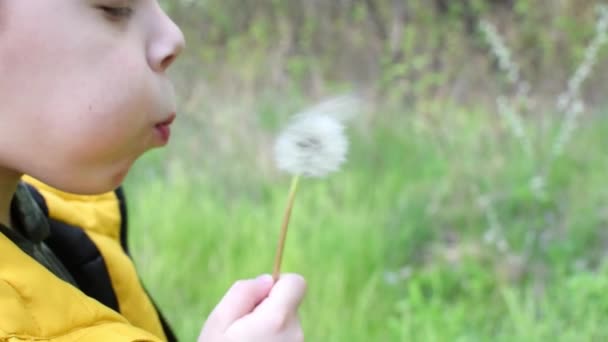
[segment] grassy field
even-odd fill
[[[550,150],[555,127],[526,122],[536,155],[526,156],[520,142],[494,114],[458,109],[434,117],[402,113],[349,131],[353,142],[349,160],[341,172],[323,180],[304,180],[296,201],[285,257],[284,271],[302,273],[308,280],[310,289],[301,313],[308,341],[608,341],[608,314],[606,253],[608,244],[608,152],[608,121],[599,115],[582,122],[562,156],[550,163],[542,152]],[[239,172],[213,173],[199,168],[188,154],[156,152],[151,153],[137,164],[126,184],[129,201],[132,251],[144,281],[184,341],[194,341],[207,314],[234,280],[271,272],[278,232],[289,185],[289,178],[264,175],[246,158],[218,159],[222,166]],[[178,126],[176,145],[186,128]],[[542,183],[538,179],[539,173],[546,172]]]

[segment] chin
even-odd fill
[[[128,170],[106,174],[84,175],[65,174],[61,176],[56,177],[45,175],[29,175],[32,177],[49,186],[61,191],[77,195],[96,195],[105,193],[116,190],[122,183],[128,171]]]

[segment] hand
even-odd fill
[[[198,339],[199,342],[247,342],[252,341],[275,342],[299,342],[304,341],[303,332],[299,320],[297,311],[306,291],[306,283],[301,276],[293,274],[286,274],[281,276],[274,286],[272,277],[268,275],[254,279],[237,281],[226,294],[210,315],[207,320]]]

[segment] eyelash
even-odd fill
[[[124,7],[102,6],[98,6],[99,9],[103,11],[106,15],[112,19],[116,20],[123,19],[127,19],[132,16],[134,10],[130,7]]]

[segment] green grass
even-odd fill
[[[583,125],[563,156],[552,165],[544,196],[539,196],[528,186],[539,165],[523,155],[519,143],[488,114],[456,111],[437,122],[418,117],[406,117],[389,129],[378,124],[372,131],[354,131],[351,156],[343,171],[324,180],[303,180],[296,200],[284,259],[284,271],[303,273],[309,284],[309,292],[301,313],[308,341],[600,341],[608,339],[608,295],[608,269],[603,265],[608,236],[605,230],[608,219],[608,157],[605,150],[608,121],[599,118]],[[194,341],[205,317],[234,280],[271,272],[276,243],[289,184],[287,176],[264,180],[246,160],[226,160],[226,167],[251,171],[212,177],[187,162],[188,158],[166,159],[158,152],[145,157],[134,169],[126,185],[131,215],[131,246],[142,278],[184,341]],[[504,250],[485,240],[492,212],[508,247]],[[395,282],[386,282],[386,274],[407,267],[408,274]],[[481,196],[492,195],[492,211],[478,204]],[[549,137],[537,137],[538,146],[550,145]]]

